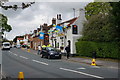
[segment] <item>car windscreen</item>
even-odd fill
[[[51,47],[47,48],[47,50],[52,51],[57,51],[57,49],[53,48],[49,48]]]
[[[5,46],[10,46],[10,44],[2,44]]]

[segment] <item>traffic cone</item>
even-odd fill
[[[95,59],[92,59],[92,63],[91,64],[92,66],[96,66],[96,62]]]
[[[19,72],[18,76],[18,80],[24,80],[24,76],[23,72]]]

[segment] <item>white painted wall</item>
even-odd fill
[[[68,44],[68,40],[72,41],[71,42],[71,46],[70,44],[71,48],[71,54],[75,54],[76,52],[75,41],[76,43],[78,38],[79,39],[82,35],[83,24],[86,19],[85,18],[85,12],[86,11],[82,10],[81,9],[80,14],[77,19],[73,24],[71,24],[71,28],[67,29],[65,33],[66,37],[66,40],[64,35],[64,46],[65,48]],[[76,25],[78,26],[78,34],[76,35],[77,34],[72,34],[72,25]],[[57,43],[59,42],[59,46],[63,46],[61,44],[62,42],[60,38],[61,37],[56,37],[57,41],[56,39]],[[65,23],[63,26],[67,24],[69,23]],[[52,45],[51,39],[50,41],[51,45]],[[56,23],[61,23],[59,21]],[[65,52],[65,50],[61,51],[64,52]],[[53,41],[54,47],[55,45]]]
[[[70,40],[71,42],[71,54],[75,54],[76,52],[75,41],[76,43],[78,38],[79,39],[82,35],[83,24],[86,19],[85,18],[85,11],[83,10],[80,11],[80,16],[78,16],[78,19],[72,24],[70,29],[66,31],[68,32],[66,33],[67,37],[67,40],[66,41]],[[72,34],[72,25],[77,25],[78,27],[78,34],[76,35],[77,34]]]

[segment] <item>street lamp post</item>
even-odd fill
[[[52,37],[51,38],[52,42],[52,46],[54,46],[53,41],[53,30],[52,32]]]
[[[54,39],[55,43],[55,49],[56,47],[56,39]]]

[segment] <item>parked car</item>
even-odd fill
[[[21,48],[21,45],[16,45],[16,48]]]
[[[27,48],[29,46],[27,45],[21,45],[22,48]]]
[[[45,47],[44,49],[43,47],[41,54],[41,58],[45,57],[49,59],[53,58],[57,58],[61,59],[62,55],[60,51],[60,50],[57,49],[52,47]]]
[[[2,45],[2,50],[6,50],[4,49],[10,50],[11,47],[10,42],[3,42]]]

